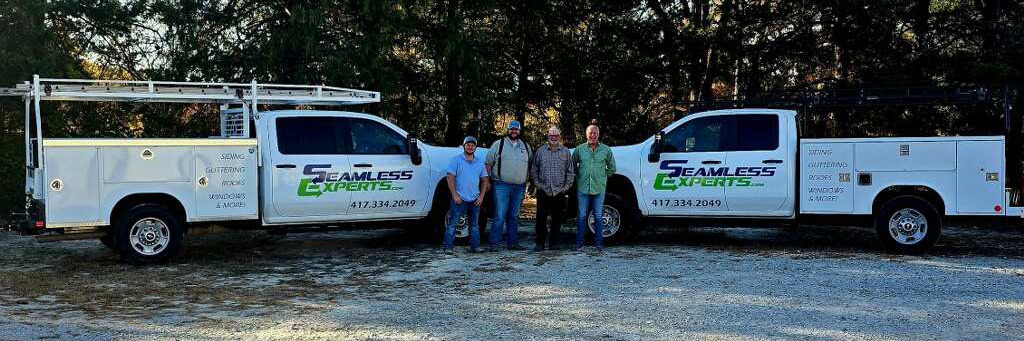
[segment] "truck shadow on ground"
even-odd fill
[[[624,245],[696,246],[733,252],[762,252],[779,251],[813,253],[817,252],[839,256],[859,253],[891,255],[882,247],[873,228],[845,226],[807,226],[780,228],[679,227],[652,226],[634,236]],[[935,246],[922,256],[952,257],[981,256],[1024,258],[1024,230],[1009,228],[971,227],[947,227]]]
[[[873,229],[864,227],[838,226],[806,226],[782,228],[751,228],[648,226],[624,242],[609,246],[617,249],[637,246],[663,248],[682,247],[697,247],[734,253],[745,253],[767,255],[782,253],[824,257],[850,257],[857,254],[869,254],[885,256],[898,256],[883,249]],[[206,259],[237,259],[240,254],[248,257],[297,258],[350,254],[362,254],[375,250],[413,251],[420,250],[438,250],[437,239],[419,230],[411,229],[375,229],[371,230],[350,230],[334,232],[290,234],[285,237],[278,237],[262,234],[244,233],[237,237],[227,235],[193,238],[187,244],[186,261],[202,261]],[[947,227],[937,244],[921,257],[957,257],[980,256],[1024,258],[1024,230],[1007,227]],[[533,220],[523,220],[520,229],[521,244],[530,248],[534,243]],[[562,249],[569,249],[574,241],[573,227],[566,223],[560,235]],[[468,241],[462,240],[456,243],[464,248]],[[486,230],[481,239],[486,243]]]

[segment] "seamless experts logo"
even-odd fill
[[[683,188],[700,186],[705,187],[757,187],[764,186],[764,182],[758,182],[757,178],[774,176],[776,172],[776,167],[686,167],[687,160],[664,160],[659,165],[659,169],[664,172],[657,173],[653,184],[654,190],[672,191]]]
[[[301,179],[298,186],[297,195],[301,197],[319,197],[326,193],[338,192],[393,191],[400,190],[404,187],[397,186],[396,181],[402,181],[411,180],[413,176],[413,171],[409,170],[366,172],[330,172],[331,164],[311,164],[303,167],[303,175],[308,176]]]

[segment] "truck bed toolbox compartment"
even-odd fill
[[[111,211],[118,201],[132,194],[167,194],[178,200],[186,212],[188,221],[257,219],[258,215],[257,145],[255,139],[45,139],[44,143],[46,224],[48,228],[109,225]]]

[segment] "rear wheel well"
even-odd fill
[[[183,224],[185,225],[187,216],[184,208],[178,199],[168,194],[162,193],[140,193],[126,196],[120,200],[115,205],[111,212],[110,221],[111,226],[116,226],[117,221],[123,213],[141,204],[157,204],[168,208],[175,217]]]
[[[880,191],[873,201],[872,209],[872,213],[876,213],[880,211],[882,206],[894,198],[908,195],[918,197],[926,201],[933,206],[940,217],[945,215],[945,205],[941,195],[931,188],[926,186],[891,186]]]

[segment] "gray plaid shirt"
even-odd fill
[[[573,183],[575,178],[575,171],[569,149],[560,144],[557,149],[551,150],[547,143],[537,148],[529,171],[530,177],[536,186],[548,196],[553,196],[567,192]]]

